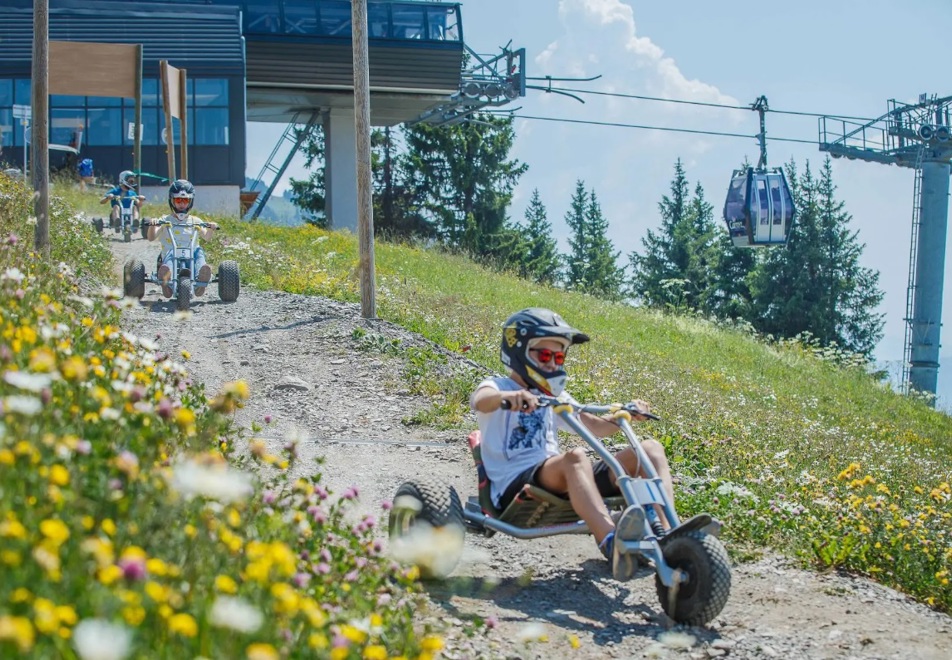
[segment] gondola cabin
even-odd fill
[[[781,244],[785,243],[794,219],[795,211],[791,193],[782,169],[758,170],[747,168],[734,171],[725,202],[724,216],[732,242],[737,247],[752,247]]]

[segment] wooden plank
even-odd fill
[[[49,94],[84,96],[98,96],[136,98],[136,85],[140,63],[139,46],[135,44],[119,44],[83,42],[49,41]]]

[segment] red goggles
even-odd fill
[[[566,353],[562,351],[556,351],[546,348],[535,348],[529,350],[535,352],[538,358],[539,362],[543,364],[552,361],[559,366],[563,365],[566,357]]]

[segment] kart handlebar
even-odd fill
[[[650,420],[660,420],[660,417],[650,412],[642,410],[636,406],[631,402],[624,404],[586,404],[582,405],[571,404],[577,412],[585,412],[596,415],[603,414],[613,414],[620,411],[624,411],[633,416],[640,416]],[[544,395],[539,396],[538,407],[557,406],[566,403],[555,397]],[[502,399],[500,403],[500,408],[507,410],[512,410],[512,403],[507,399]]]

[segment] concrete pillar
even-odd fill
[[[939,359],[945,254],[948,218],[950,179],[950,162],[927,161],[922,164],[922,187],[920,195],[920,220],[916,264],[916,285],[914,297],[911,346],[910,384],[913,389],[924,392],[936,393]]]
[[[356,233],[358,226],[358,200],[356,171],[357,165],[355,116],[353,108],[334,108],[326,115],[324,124],[326,157],[326,201],[325,208],[330,227],[337,230],[346,229]]]

